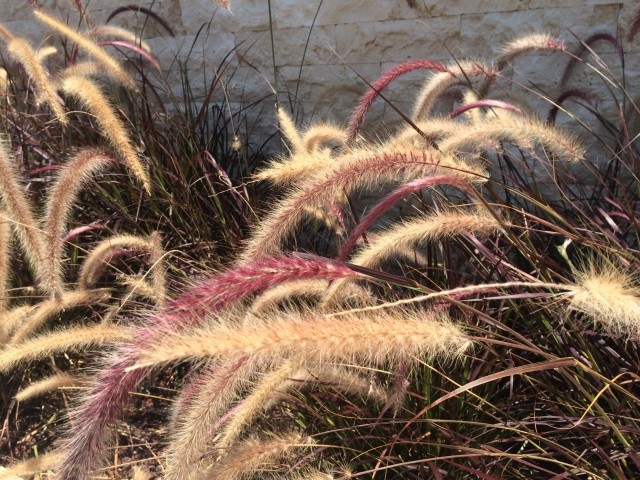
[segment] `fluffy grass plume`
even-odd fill
[[[279,256],[264,258],[236,266],[202,281],[188,290],[169,304],[169,310],[174,313],[163,320],[173,322],[176,318],[185,317],[198,320],[210,313],[214,313],[248,295],[258,293],[268,288],[288,281],[310,279],[336,280],[341,278],[357,276],[355,272],[343,264],[319,257],[313,258],[303,258],[296,256]]]
[[[258,172],[253,176],[257,180],[264,180],[279,186],[284,186],[303,182],[308,177],[326,169],[334,159],[330,156],[323,152],[314,152],[299,155],[295,155],[285,158],[271,161],[267,167]]]
[[[321,150],[323,144],[328,143],[339,145],[345,144],[347,140],[347,135],[344,130],[336,126],[328,124],[318,124],[310,127],[306,130],[302,136],[302,140],[304,147],[304,151],[310,153]]]
[[[485,79],[492,78],[496,75],[496,71],[492,66],[475,62],[468,61],[451,65],[447,67],[446,71],[439,72],[433,75],[423,86],[417,97],[414,107],[412,117],[413,121],[418,121],[427,119],[430,115],[433,108],[444,93],[452,87],[458,85],[467,84],[471,78],[478,77]]]
[[[151,253],[154,249],[154,243],[149,239],[132,235],[118,235],[108,238],[102,241],[90,251],[83,263],[78,276],[78,282],[81,289],[86,290],[92,289],[98,281],[100,276],[109,265],[113,258],[116,254],[128,251]]]
[[[565,51],[565,44],[561,39],[544,33],[532,33],[518,38],[508,43],[501,49],[501,53],[496,62],[498,70],[502,70],[506,65],[519,55],[537,50],[542,50]]]
[[[218,321],[212,320],[211,325],[178,332],[168,333],[140,349],[138,362],[129,370],[187,360],[211,357],[218,358],[244,354],[261,358],[273,356],[294,359],[302,363],[345,362],[380,363],[392,358],[402,352],[406,355],[424,356],[456,356],[466,349],[468,342],[457,327],[442,317],[428,316],[404,310],[370,315],[344,315],[338,318],[329,318],[311,311],[307,313],[282,313],[259,322],[245,323],[240,320],[233,322],[227,319]]]
[[[292,118],[286,111],[285,109],[281,107],[277,109],[277,114],[281,130],[290,145],[292,154],[305,153],[305,150],[301,135],[298,131]]]
[[[167,460],[165,480],[183,480],[199,478],[195,467],[203,456],[207,457],[207,448],[220,426],[223,416],[230,406],[240,386],[251,379],[255,366],[245,355],[217,362],[187,384],[177,402],[172,409],[173,425],[169,443],[165,453]]]
[[[65,443],[65,454],[58,473],[60,480],[88,480],[91,476],[91,470],[97,468],[111,436],[111,427],[130,400],[131,394],[149,372],[149,368],[130,371],[130,367],[139,360],[139,353],[155,336],[164,331],[196,325],[207,315],[211,315],[247,296],[261,291],[272,285],[289,280],[308,278],[323,278],[330,280],[356,274],[346,266],[323,259],[304,259],[297,257],[274,257],[252,262],[248,265],[242,265],[206,279],[193,286],[176,299],[169,302],[165,311],[152,317],[148,328],[139,330],[136,344],[119,349],[96,379],[80,407],[75,412],[70,435]]]
[[[289,391],[297,386],[296,382],[291,381],[298,369],[297,363],[286,361],[272,370],[265,372],[246,397],[242,399],[232,411],[231,414],[215,443],[215,448],[223,455],[240,437],[246,428],[251,425],[260,413],[272,407],[279,395]]]
[[[41,336],[26,340],[18,345],[6,347],[0,351],[0,372],[6,372],[20,363],[42,359],[54,354],[76,349],[93,347],[121,341],[132,341],[132,331],[128,328],[111,325],[99,325],[97,326],[86,326],[63,329],[52,333],[48,333]]]
[[[590,262],[580,271],[575,274],[575,288],[569,292],[569,309],[584,313],[595,323],[600,325],[608,331],[615,333],[636,336],[640,335],[640,289],[637,278],[625,273],[610,264]]]
[[[577,162],[584,159],[585,148],[574,136],[558,128],[546,124],[535,118],[512,114],[504,112],[499,115],[490,117],[487,121],[480,125],[467,127],[444,139],[438,146],[445,152],[462,152],[468,149],[476,150],[487,147],[487,142],[497,143],[503,141],[512,143],[523,149],[532,149],[538,146],[542,146],[560,158],[572,162]]]
[[[162,240],[159,232],[153,232],[151,235],[151,241],[152,247],[149,260],[151,271],[151,283],[155,292],[156,304],[159,308],[163,308],[167,299],[166,274],[164,262],[165,253],[162,244]]]
[[[275,435],[270,438],[264,438],[252,437],[233,447],[223,459],[210,466],[209,473],[202,478],[208,480],[238,480],[253,477],[263,469],[271,473],[278,465],[274,463],[292,455],[297,449],[314,447],[315,443],[311,438],[296,432],[291,432],[280,435]]]
[[[16,400],[23,401],[43,395],[53,390],[66,387],[75,387],[84,384],[86,381],[86,377],[62,373],[53,375],[32,383],[28,386],[20,390],[15,396]]]
[[[86,149],[79,152],[70,159],[59,172],[52,187],[50,188],[46,205],[44,220],[44,230],[47,237],[45,245],[45,257],[47,261],[45,268],[47,272],[43,281],[47,286],[47,290],[58,295],[62,293],[64,282],[64,277],[62,257],[66,228],[73,206],[78,194],[90,177],[116,161],[109,153],[99,149]]]
[[[17,463],[12,465],[7,468],[0,468],[0,480],[15,480],[18,478],[30,477],[41,478],[47,478],[36,474],[39,472],[43,472],[54,467],[61,457],[62,455],[59,451],[55,451],[43,455],[39,455],[38,457]]]
[[[8,290],[10,283],[10,278],[11,238],[11,231],[10,224],[5,213],[0,210],[0,318],[4,318],[8,303]],[[0,345],[3,341],[3,335],[4,325],[0,325]]]
[[[326,291],[330,284],[328,281],[320,279],[310,279],[287,282],[268,289],[251,303],[249,313],[253,315],[258,315],[271,310],[275,310],[299,299],[307,297],[315,299],[319,299]],[[362,305],[370,303],[373,299],[372,294],[360,286],[353,283],[349,283],[346,288],[340,291],[341,300],[350,302],[355,305]]]
[[[112,37],[129,42],[139,47],[147,53],[151,53],[151,49],[147,42],[143,41],[139,36],[129,30],[119,27],[111,25],[97,25],[91,31],[91,35],[98,38],[105,38]],[[88,35],[88,33],[84,35]]]
[[[0,345],[4,344],[8,339],[20,326],[25,320],[38,306],[28,304],[26,305],[19,305],[3,312],[2,318],[2,322],[0,325]]]
[[[289,140],[293,153],[288,157],[270,162],[269,166],[255,175],[256,180],[267,180],[276,185],[286,185],[300,182],[309,175],[314,174],[330,165],[333,161],[331,151],[326,151],[321,148],[322,144],[326,142],[341,145],[346,142],[346,133],[340,128],[324,124],[312,126],[301,136],[290,118],[281,107],[278,111],[281,127]]]
[[[10,56],[21,63],[32,82],[36,95],[36,99],[37,103],[46,103],[60,123],[64,125],[68,125],[68,122],[62,100],[58,95],[55,88],[54,83],[35,52],[26,40],[16,37],[7,42],[7,50]]]
[[[127,130],[121,120],[101,89],[96,83],[88,78],[77,75],[68,75],[63,78],[61,86],[63,91],[67,94],[77,98],[84,104],[88,111],[94,115],[104,134],[113,145],[118,155],[122,158],[129,169],[142,184],[147,193],[151,193],[151,182],[147,170],[143,165],[136,150],[133,146]]]
[[[131,89],[136,89],[136,84],[129,74],[123,69],[118,61],[117,61],[89,37],[74,30],[64,23],[48,15],[41,10],[34,10],[34,16],[41,22],[62,34],[66,36],[80,47],[85,49],[94,59],[103,65],[103,73],[112,77]]]
[[[463,175],[458,175],[464,172],[452,172],[448,175],[430,176],[414,180],[403,185],[387,195],[370,210],[360,221],[356,228],[352,231],[342,247],[340,255],[340,260],[346,260],[352,249],[355,245],[358,239],[370,228],[372,224],[394,204],[403,198],[414,192],[427,188],[433,188],[437,186],[454,186],[459,189],[468,193],[474,192],[472,185],[486,182],[487,178],[482,176],[469,177],[466,173]]]
[[[35,276],[37,281],[41,281],[45,275],[43,268],[46,263],[44,252],[44,244],[41,231],[30,204],[19,181],[19,176],[15,167],[15,158],[10,152],[7,142],[1,138],[0,143],[0,196],[3,202],[5,218],[3,220],[10,220],[13,229],[16,233],[23,252]]]
[[[15,328],[15,332],[11,337],[8,344],[13,346],[18,345],[52,319],[57,315],[62,313],[69,309],[81,306],[94,306],[109,299],[110,295],[106,290],[84,290],[80,289],[74,291],[66,292],[55,298],[41,302],[23,318],[22,322]]]
[[[488,212],[480,207],[475,210],[463,209],[446,210],[394,226],[381,233],[377,240],[359,252],[356,256],[351,259],[352,263],[369,268],[376,268],[386,260],[393,257],[397,251],[409,250],[421,243],[449,238],[464,232],[468,232],[479,235],[487,235],[500,231],[506,224],[502,224]]]
[[[486,235],[498,232],[507,224],[500,222],[486,210],[479,208],[477,210],[459,209],[440,212],[402,223],[389,228],[379,235],[377,239],[364,248],[350,260],[350,263],[368,268],[377,268],[386,261],[408,251],[412,251],[416,246],[426,242],[442,240],[467,232],[479,235]],[[325,309],[332,306],[340,299],[336,297],[344,286],[346,280],[337,280],[327,291],[322,305]]]
[[[260,414],[270,409],[285,394],[308,385],[323,383],[329,384],[343,393],[360,395],[374,399],[382,403],[388,400],[386,394],[378,387],[367,379],[349,372],[344,368],[331,365],[310,366],[299,368],[296,362],[285,361],[283,364],[263,375],[250,392],[231,412],[231,417],[225,424],[215,444],[216,448],[224,452],[237,442],[245,429],[249,428],[254,421]]]
[[[243,262],[277,253],[286,239],[292,235],[295,229],[305,217],[308,206],[327,207],[336,199],[358,190],[372,187],[379,188],[382,183],[402,183],[427,174],[444,174],[451,171],[462,172],[475,172],[478,168],[467,165],[434,151],[410,150],[363,149],[355,151],[336,162],[330,169],[321,172],[291,190],[287,196],[278,202],[257,227],[240,258]]]

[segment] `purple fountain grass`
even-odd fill
[[[89,289],[94,288],[105,268],[116,258],[131,254],[131,252],[143,252],[148,254],[154,251],[154,242],[150,239],[132,235],[115,235],[98,243],[89,253],[82,264],[78,277],[78,283],[81,289]]]
[[[301,312],[282,312],[254,322],[245,322],[243,317],[230,318],[210,317],[207,325],[191,328],[187,331],[175,331],[158,336],[138,351],[139,361],[126,371],[134,371],[190,359],[221,358],[245,354],[257,359],[281,358],[303,366],[311,364],[350,363],[354,362],[359,365],[379,365],[395,359],[400,355],[431,358],[457,358],[471,345],[468,339],[444,314],[438,315],[404,309],[381,314],[350,314],[339,317],[319,314],[313,310]]]
[[[186,480],[195,477],[194,467],[205,453],[206,446],[222,424],[230,404],[240,385],[251,380],[253,373],[256,369],[256,362],[250,362],[248,355],[223,360],[214,364],[190,381],[183,389],[179,399],[172,409],[172,420],[171,437],[166,451],[167,463],[165,474],[165,480]]]
[[[492,77],[487,78],[478,90],[480,98],[485,98],[490,88],[498,77],[500,72],[505,69],[509,63],[520,55],[537,50],[546,50],[566,52],[565,45],[561,39],[542,33],[532,33],[519,38],[506,44],[501,50],[501,54],[496,61],[496,66],[497,74]]]
[[[309,127],[302,136],[302,140],[305,151],[311,153],[320,149],[323,144],[327,142],[332,142],[339,145],[344,145],[347,140],[347,133],[341,128],[328,124],[320,124]]]
[[[62,453],[58,451],[53,451],[48,453],[39,455],[38,457],[32,458],[12,465],[5,469],[0,469],[0,480],[14,480],[18,478],[23,478],[27,477],[34,478],[42,477],[44,475],[36,475],[40,472],[44,472],[52,468],[59,460],[62,456]]]
[[[207,314],[212,314],[242,298],[283,281],[307,278],[323,278],[330,280],[356,275],[354,271],[339,263],[319,258],[307,259],[296,257],[274,257],[244,265],[205,279],[171,302],[165,311],[151,318],[146,327],[139,329],[135,335],[136,341],[117,350],[100,373],[74,416],[69,436],[62,447],[66,453],[56,478],[60,480],[88,480],[91,472],[102,458],[111,434],[110,428],[127,405],[132,393],[151,370],[144,368],[128,371],[130,367],[138,362],[140,351],[149,346],[158,336],[162,337],[171,331],[195,325]]]
[[[282,244],[304,218],[308,206],[326,207],[338,196],[347,196],[357,189],[365,189],[370,186],[380,187],[383,182],[398,183],[409,181],[419,176],[444,172],[476,172],[480,169],[432,150],[404,148],[399,151],[394,145],[390,148],[383,148],[359,151],[340,160],[333,165],[292,189],[287,196],[278,202],[257,227],[240,258],[241,262],[265,256],[272,255],[280,250]]]
[[[271,161],[267,167],[257,172],[253,177],[257,180],[264,180],[278,186],[285,186],[302,182],[310,176],[328,167],[334,159],[329,155],[320,151],[316,151],[312,153],[298,154],[292,155],[286,158],[281,158]]]
[[[154,232],[151,236],[151,241],[152,247],[149,260],[151,271],[151,284],[157,300],[156,304],[159,309],[165,307],[167,295],[166,280],[166,275],[164,261],[165,253],[162,244],[160,233]]]
[[[55,116],[62,125],[67,125],[68,121],[64,108],[62,99],[57,95],[54,84],[49,78],[49,74],[43,65],[35,52],[26,40],[17,37],[7,41],[7,50],[10,56],[21,63],[32,81],[35,88],[36,98],[36,103],[46,103],[51,109]]]
[[[532,51],[539,50],[566,51],[564,42],[559,38],[543,33],[534,33],[525,35],[507,43],[501,50],[501,54],[497,60],[497,69],[500,71],[510,62],[518,56]]]
[[[108,100],[99,85],[88,78],[77,75],[63,76],[61,84],[62,91],[69,95],[77,98],[87,109],[91,113],[96,116],[97,121],[101,128],[103,134],[111,143],[128,168],[141,183],[147,193],[151,193],[152,185],[148,172],[139,155],[139,148],[134,145],[125,125],[119,116],[118,112]]]
[[[244,431],[256,418],[261,412],[270,409],[278,398],[278,394],[287,392],[300,385],[295,380],[299,367],[296,362],[285,361],[281,363],[277,362],[274,367],[266,370],[255,383],[249,394],[244,397],[238,404],[220,432],[215,442],[215,447],[221,456],[235,443]]]
[[[295,450],[313,447],[316,443],[309,437],[305,437],[296,431],[282,435],[278,435],[268,439],[250,438],[235,446],[224,459],[211,465],[206,480],[238,480],[253,476],[262,470],[272,472],[276,462],[292,455]]]
[[[271,310],[276,310],[283,307],[287,308],[291,300],[298,298],[307,298],[320,299],[330,285],[328,280],[311,279],[309,280],[298,280],[284,283],[268,289],[254,300],[251,304],[248,313],[255,316],[263,314]],[[355,283],[349,283],[340,293],[343,301],[347,301],[351,304],[359,306],[369,304],[375,301],[375,297],[365,288]]]
[[[304,279],[318,279],[333,280],[356,277],[358,274],[342,263],[318,257],[304,259],[295,255],[271,257],[254,260],[221,273],[201,282],[179,297],[169,303],[168,312],[174,312],[166,319],[173,323],[172,315],[176,315],[180,317],[199,318],[208,313],[218,311],[222,308],[250,294],[264,290],[269,287],[288,281]]]
[[[8,345],[18,345],[31,336],[46,323],[65,311],[73,308],[85,306],[95,306],[106,301],[110,298],[110,293],[105,290],[79,290],[61,293],[59,297],[54,298],[40,302],[33,311],[29,311],[18,325],[16,325],[15,331],[8,342]]]
[[[578,162],[584,159],[586,151],[584,145],[573,135],[559,128],[545,124],[534,117],[517,115],[504,111],[501,114],[489,119],[480,126],[470,126],[444,139],[439,146],[444,153],[464,152],[466,148],[476,152],[490,143],[509,142],[523,149],[534,149],[540,145],[558,157],[568,162]]]
[[[43,395],[53,390],[72,387],[79,387],[85,384],[87,380],[86,376],[82,375],[72,375],[64,373],[58,373],[34,382],[19,391],[15,396],[16,400],[20,401],[20,402]]]
[[[148,43],[143,40],[139,36],[127,29],[110,25],[101,25],[94,28],[86,34],[91,34],[99,38],[108,37],[115,37],[119,39],[133,44],[144,50],[147,54],[151,54],[151,49]]]
[[[54,354],[80,348],[87,348],[91,346],[98,346],[133,340],[132,329],[120,326],[110,325],[98,325],[94,326],[85,326],[69,328],[45,334],[41,336],[28,339],[16,345],[7,346],[0,351],[0,372],[7,372],[20,363],[39,360]]]
[[[623,271],[612,264],[608,264],[603,261],[597,262],[593,261],[584,266],[575,274],[576,284],[568,294],[569,300],[569,309],[583,312],[595,323],[599,324],[608,331],[617,334],[639,336],[640,332],[640,289],[637,277]]]
[[[44,252],[48,262],[45,266],[45,277],[42,282],[47,286],[47,290],[58,296],[63,292],[64,275],[62,261],[65,229],[74,203],[78,194],[90,177],[116,161],[112,155],[100,149],[86,149],[79,152],[59,171],[54,184],[49,192],[44,219],[44,228],[47,239]]]
[[[44,243],[40,226],[33,212],[32,206],[26,196],[23,188],[20,183],[14,155],[5,141],[0,141],[0,197],[3,203],[5,216],[3,220],[8,220],[13,230],[17,235],[20,246],[38,282],[44,278],[44,267],[46,260],[44,253]]]
[[[353,113],[349,121],[347,129],[347,143],[352,144],[356,139],[362,125],[365,116],[374,101],[386,87],[402,75],[418,70],[433,70],[441,72],[447,71],[447,67],[440,62],[428,59],[416,59],[392,67],[388,70],[377,80],[371,85],[369,89],[361,99],[359,105]]]
[[[103,72],[133,90],[137,89],[136,84],[131,77],[114,58],[98,45],[93,40],[82,34],[77,32],[61,21],[46,14],[41,10],[36,10],[33,14],[39,21],[47,25],[61,34],[66,36],[81,47],[87,50],[93,57],[93,58],[104,66]]]
[[[280,129],[282,133],[286,138],[290,146],[291,152],[293,155],[303,153],[305,152],[304,145],[302,141],[302,138],[293,120],[284,107],[277,108],[277,113]]]
[[[8,300],[8,289],[10,284],[11,264],[11,233],[10,224],[6,219],[6,214],[0,210],[0,315],[4,318],[9,303]],[[4,341],[3,329],[0,327],[0,343]]]
[[[477,78],[484,79],[485,82],[493,81],[497,73],[494,66],[475,61],[464,61],[455,63],[448,66],[446,71],[437,73],[426,81],[418,94],[413,108],[412,119],[416,122],[429,117],[431,112],[436,104],[443,96],[447,92],[454,86],[462,85],[471,86],[472,79]]]
[[[364,216],[345,242],[340,253],[339,260],[345,261],[351,252],[357,241],[381,215],[385,213],[390,207],[403,198],[414,192],[418,191],[425,188],[432,188],[441,185],[453,186],[468,193],[473,193],[472,183],[477,182],[484,182],[487,178],[481,177],[466,179],[464,177],[455,175],[440,175],[438,176],[431,176],[414,180],[403,185],[386,196],[379,202]]]
[[[286,361],[266,372],[255,384],[249,394],[244,397],[233,410],[233,414],[229,418],[220,432],[215,442],[215,448],[224,453],[236,443],[246,429],[250,427],[261,413],[271,409],[282,396],[293,390],[318,384],[327,384],[344,393],[364,396],[383,404],[389,399],[385,391],[369,378],[351,372],[342,366],[305,364],[301,369],[296,361]]]
[[[396,224],[385,231],[373,242],[360,250],[351,260],[354,267],[361,266],[370,269],[376,269],[390,258],[406,255],[422,243],[450,238],[464,232],[471,232],[482,235],[489,235],[494,234],[509,226],[509,222],[497,220],[495,214],[490,212],[483,206],[479,204],[474,210],[459,208],[447,210],[421,216],[411,221]],[[322,304],[323,308],[333,308],[336,304],[338,293],[350,279],[339,279],[332,284],[325,294]]]

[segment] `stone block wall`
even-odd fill
[[[172,39],[153,19],[131,12],[120,14],[112,23],[141,33],[151,46],[168,76],[179,86],[178,70],[171,67],[176,57],[184,61],[190,73],[192,85],[197,96],[205,96],[206,85],[199,81],[205,72],[209,80],[228,54],[224,80],[229,100],[236,109],[259,102],[252,110],[257,120],[248,124],[252,134],[267,135],[275,129],[273,88],[277,90],[279,102],[292,102],[301,124],[325,118],[344,123],[365,88],[365,80],[373,81],[389,66],[409,59],[426,58],[448,61],[471,58],[492,59],[502,45],[524,33],[542,31],[562,37],[571,45],[597,32],[605,32],[624,39],[637,8],[637,3],[629,0],[456,0],[273,0],[270,13],[267,0],[231,0],[232,12],[219,9],[214,0],[90,0],[89,11],[98,24],[119,6],[135,3],[151,9],[168,21],[177,35]],[[543,84],[549,95],[557,94],[557,84],[548,84],[550,79],[559,79],[567,57],[533,53],[517,60],[513,65],[512,78],[526,85]],[[33,20],[26,0],[0,0],[2,22],[14,33],[29,36],[35,42],[43,42],[47,33]],[[409,112],[419,85],[428,74],[417,72],[397,82],[387,95],[396,106]],[[578,86],[592,90],[604,107],[616,111],[616,104],[608,90],[611,86],[583,68],[577,70],[572,81]],[[640,72],[640,42],[640,38],[630,44],[625,41],[627,84],[636,81]],[[78,23],[78,14],[72,9],[70,0],[41,0],[42,7],[50,13]],[[597,42],[593,49],[611,66],[613,73],[621,71],[614,48],[606,42]],[[370,116],[378,124],[381,119],[391,124],[399,118],[384,102],[376,102]]]

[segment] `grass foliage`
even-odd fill
[[[40,52],[2,26],[0,33],[9,54],[2,99],[5,135],[0,152],[0,374],[12,398],[5,398],[3,436],[10,441],[9,418],[17,418],[16,402],[32,406],[44,398],[64,400],[69,419],[54,428],[56,440],[33,458],[11,463],[0,479],[49,472],[58,480],[88,480],[96,477],[189,479],[506,478],[557,478],[625,479],[640,477],[639,437],[640,233],[636,92],[610,70],[591,48],[595,42],[608,41],[624,60],[621,43],[611,34],[597,34],[572,46],[542,33],[514,39],[492,61],[419,59],[396,65],[371,84],[345,126],[318,124],[301,131],[281,104],[277,114],[288,152],[259,169],[245,185],[239,179],[253,170],[259,157],[233,141],[232,118],[211,118],[209,103],[195,111],[188,89],[172,116],[160,101],[163,85],[152,51],[131,32],[86,21],[82,32],[37,9],[35,19],[67,39],[62,62],[49,62],[59,54],[45,46]],[[148,410],[143,418],[161,425],[162,443],[146,444],[153,455],[119,467],[117,451],[137,444],[117,432],[136,427],[131,408],[155,385],[166,386],[176,387],[163,415]],[[407,94],[415,105],[386,136],[364,130],[372,103],[386,101],[384,90],[407,74],[424,70],[424,88]],[[567,69],[548,73],[548,85],[516,83],[510,73],[513,64],[538,51],[555,56]],[[618,112],[613,117],[595,107],[594,93],[572,87],[572,73],[585,66],[596,81],[606,82]],[[265,181],[280,193],[256,208],[251,187]],[[223,63],[209,90],[222,89]],[[171,30],[165,21],[143,7],[137,10]],[[116,44],[127,54],[126,63],[111,48]],[[242,166],[230,176],[230,162]]]

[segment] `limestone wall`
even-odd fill
[[[251,109],[256,114],[263,111],[256,123],[248,126],[253,131],[268,132],[274,129],[272,85],[278,92],[280,101],[293,102],[299,119],[305,123],[321,118],[344,122],[364,88],[363,78],[372,82],[387,67],[411,58],[430,58],[447,61],[472,57],[491,59],[501,45],[523,33],[543,31],[557,35],[576,45],[576,36],[583,39],[596,32],[606,32],[623,39],[637,7],[634,1],[588,0],[349,0],[272,0],[271,21],[267,0],[232,0],[232,13],[217,8],[214,0],[161,0],[153,2],[137,1],[140,5],[151,8],[170,23],[176,34],[175,38],[169,37],[157,23],[143,15],[123,13],[111,23],[139,31],[151,43],[161,64],[170,71],[178,85],[177,69],[169,69],[176,56],[186,61],[196,95],[204,95],[203,68],[209,79],[228,53],[234,50],[224,76],[229,98],[236,109],[266,99]],[[514,81],[548,83],[550,78],[558,78],[567,57],[531,54],[513,64]],[[3,23],[15,33],[28,35],[37,42],[43,41],[46,32],[32,20],[27,1],[1,0]],[[388,97],[399,107],[408,111],[419,83],[427,74],[415,73],[396,83]],[[591,89],[604,106],[615,110],[615,103],[607,89],[607,83],[584,71],[577,71],[573,82],[578,86]],[[627,82],[634,82],[640,70],[640,38],[631,44],[622,42],[627,55]],[[99,23],[115,8],[136,1],[90,0],[91,16]],[[41,4],[49,12],[77,22],[77,13],[70,8],[71,0],[41,0]],[[593,47],[616,72],[619,64],[613,47],[605,42],[599,42]],[[382,102],[377,102],[371,114],[372,118],[392,122],[398,117]],[[551,95],[558,85],[544,85]],[[272,32],[275,56],[271,49]]]

